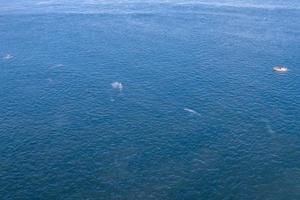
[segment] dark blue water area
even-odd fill
[[[300,199],[300,42],[299,10],[230,7],[199,5],[169,5],[152,12],[110,13],[66,13],[4,14],[0,16],[0,183],[0,199],[161,199],[166,200],[197,199]],[[273,73],[272,67],[280,64],[287,66],[290,70],[284,74]],[[117,81],[123,84],[122,91],[112,88],[111,83]]]

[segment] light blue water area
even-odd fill
[[[300,198],[300,24],[300,4],[296,1],[205,1],[30,1],[0,1],[0,142],[0,199],[124,199],[187,200],[250,199],[295,200]],[[274,73],[271,68],[280,64],[287,66],[290,71],[285,74]],[[117,80],[124,88],[113,88],[111,84]]]

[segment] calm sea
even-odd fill
[[[144,200],[300,200],[300,2],[295,0],[281,1],[236,0],[168,1],[108,1],[92,0],[8,1],[0,0],[0,199],[35,199]],[[277,65],[286,65],[289,69],[288,73],[282,74],[274,73],[271,68]]]

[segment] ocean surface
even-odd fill
[[[189,1],[177,0],[134,1],[66,0],[34,1],[0,0],[0,199],[7,200],[17,199],[155,200],[300,200],[300,2],[296,0],[270,0],[266,1],[250,0]],[[282,74],[274,73],[271,68],[277,65],[286,65],[289,69],[288,73]]]

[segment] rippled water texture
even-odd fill
[[[300,199],[300,134],[300,6],[298,1],[184,1],[121,1],[117,2],[99,1],[0,1],[0,199],[75,199],[190,200],[209,199],[246,200],[295,200]],[[283,74],[274,73],[271,68],[280,64],[287,66],[290,72]]]

